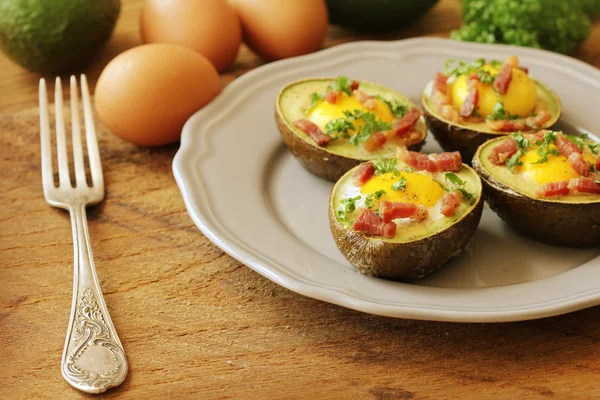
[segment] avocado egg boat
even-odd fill
[[[405,97],[399,93],[385,87],[365,81],[351,80],[344,76],[339,76],[335,79],[327,78],[306,79],[287,84],[279,93],[276,100],[276,123],[281,136],[291,152],[307,170],[318,176],[331,181],[335,181],[350,169],[366,160],[371,160],[383,156],[393,156],[398,147],[407,147],[415,151],[422,147],[427,133],[427,127],[420,111]]]
[[[519,65],[518,57],[510,56],[503,62],[479,59],[471,63],[448,59],[445,64],[445,73],[436,73],[435,78],[426,85],[421,97],[422,104],[428,127],[445,151],[459,151],[466,162],[470,163],[478,147],[486,141],[517,131],[535,131],[552,126],[558,121],[561,113],[561,106],[558,96],[545,84],[530,77],[528,69]]]
[[[483,182],[485,197],[490,207],[507,223],[516,230],[536,240],[555,245],[577,247],[600,246],[600,159],[600,144],[582,136],[565,135],[561,132],[543,131],[532,133],[517,133],[487,142],[479,148],[473,160],[473,166]]]
[[[420,278],[438,269],[451,258],[460,255],[477,229],[483,209],[482,188],[480,179],[472,169],[463,163],[459,152],[426,155],[402,149],[398,151],[397,157],[390,157],[364,163],[347,172],[335,185],[331,193],[329,207],[329,219],[331,232],[338,248],[350,263],[362,274],[407,282]]]

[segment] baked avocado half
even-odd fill
[[[284,141],[292,153],[307,170],[318,176],[331,181],[336,181],[347,171],[362,162],[384,156],[392,156],[398,147],[419,150],[424,143],[427,132],[426,123],[419,110],[403,95],[386,87],[364,81],[351,80],[343,75],[336,78],[312,78],[293,82],[282,88],[276,99],[276,124]]]
[[[518,57],[510,56],[503,62],[480,59],[470,63],[456,60],[446,60],[445,73],[437,73],[432,81],[427,84],[422,92],[421,101],[428,127],[445,151],[459,151],[466,162],[470,162],[478,147],[488,140],[517,131],[534,131],[553,126],[561,116],[561,103],[556,93],[543,83],[530,77],[528,68],[519,65]]]
[[[329,202],[329,219],[331,232],[338,248],[350,263],[362,274],[400,281],[411,281],[425,276],[438,269],[450,259],[460,255],[477,229],[483,209],[482,186],[479,177],[470,167],[462,163],[459,152],[427,155],[404,150],[399,152],[399,158],[390,157],[364,163],[345,173],[332,189]]]
[[[480,146],[473,160],[473,166],[483,183],[485,197],[490,207],[508,224],[516,230],[532,238],[549,244],[574,247],[600,246],[600,173],[599,144],[583,136],[574,136],[566,135],[561,132],[542,131],[535,133],[517,133],[490,141]]]

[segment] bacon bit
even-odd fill
[[[529,71],[528,67],[522,66],[518,66],[517,68],[527,74],[529,73]]]
[[[374,110],[376,107],[377,103],[373,96],[372,96],[361,90],[358,89],[353,92],[358,101],[366,108],[370,110]]]
[[[478,87],[480,81],[477,76],[472,74],[467,78],[468,84],[467,88],[468,90],[468,94],[464,101],[460,111],[460,117],[470,117],[473,113],[478,103],[479,98],[479,94]]]
[[[441,113],[442,117],[452,122],[458,122],[460,121],[460,117],[458,112],[452,105],[448,104],[442,106],[440,110],[440,115]]]
[[[541,197],[550,197],[560,195],[568,195],[570,191],[569,188],[569,182],[565,181],[558,182],[553,182],[545,184],[542,188],[537,191],[537,195]]]
[[[573,152],[568,157],[569,162],[575,171],[581,176],[587,177],[590,173],[591,168],[589,163],[585,160],[582,154]]]
[[[566,157],[570,157],[572,153],[582,154],[583,150],[562,135],[557,135],[555,142],[556,147],[561,154]]]
[[[412,217],[416,214],[417,210],[417,206],[412,203],[395,202],[385,201],[381,201],[379,204],[379,212],[381,217],[384,222],[388,222],[394,219],[401,218],[407,218]]]
[[[519,130],[526,131],[541,127],[548,121],[551,119],[551,115],[547,111],[541,110],[536,115],[522,119],[523,118],[512,120],[486,120],[486,124],[487,124],[489,128],[495,131],[517,131]]]
[[[392,128],[393,132],[397,135],[401,135],[408,130],[418,121],[421,116],[421,112],[415,107],[412,107],[401,119],[394,122]]]
[[[324,146],[331,142],[332,138],[322,132],[318,126],[312,122],[306,119],[301,119],[293,122],[293,125],[297,128],[301,130],[311,137],[312,140],[319,146]]]
[[[434,79],[434,89],[443,94],[447,94],[447,81],[448,77],[444,74],[437,72]]]
[[[595,169],[596,171],[600,171],[600,155],[599,153],[597,160],[596,159]]]
[[[353,176],[353,184],[359,187],[366,183],[374,174],[375,170],[374,166],[372,162],[367,162],[360,165],[354,173]]]
[[[354,80],[352,80],[350,86],[350,90],[353,91],[358,89],[360,84],[358,81]]]
[[[428,218],[428,214],[429,214],[428,210],[425,206],[421,205],[420,204],[417,208],[417,212],[416,213],[412,218],[419,222],[420,222]]]
[[[512,79],[512,75],[513,69],[518,67],[518,58],[515,56],[509,56],[504,62],[501,67],[499,72],[494,81],[493,86],[494,89],[501,94],[505,94],[507,91]]]
[[[576,190],[581,193],[600,194],[600,184],[595,182],[595,180],[591,178],[575,178],[570,180],[569,185],[571,188]]]
[[[492,149],[492,152],[489,154],[488,159],[490,162],[496,165],[500,165],[505,164],[506,160],[514,155],[518,151],[516,141],[511,137],[500,144]]]
[[[413,128],[412,128],[407,131],[397,136],[402,139],[405,144],[411,144],[419,142],[423,139],[422,134],[421,132]],[[392,135],[396,135],[394,134],[392,133]]]
[[[365,209],[354,223],[352,228],[357,231],[375,236],[382,236],[387,238],[391,238],[395,236],[397,226],[393,221],[385,222],[378,217],[372,210]]]
[[[431,154],[429,155],[421,153],[409,151],[404,149],[398,149],[398,157],[407,164],[413,168],[419,170],[425,170],[431,172],[454,171],[459,171],[462,167],[462,160],[459,152],[448,152],[436,154]]]
[[[341,95],[341,92],[339,91],[329,91],[325,93],[325,100],[332,104],[335,104],[338,100]]]
[[[444,215],[448,217],[453,215],[455,211],[460,205],[459,201],[456,197],[455,193],[451,192],[444,195],[442,202],[442,206],[440,212]]]
[[[387,139],[387,138],[384,133],[380,132],[375,132],[377,133],[372,134],[363,144],[364,149],[369,152],[373,152],[377,150],[382,147],[385,143]]]

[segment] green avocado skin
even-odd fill
[[[28,70],[43,73],[60,73],[73,70],[84,66],[90,62],[104,43],[109,39],[120,12],[120,0],[0,0],[0,48],[8,57]]]
[[[438,0],[326,0],[329,12],[331,23],[345,27],[361,31],[381,32],[398,30],[410,25],[436,4]]]
[[[553,245],[572,247],[585,247],[600,246],[600,202],[582,204],[553,202],[535,199],[516,192],[495,179],[480,163],[477,153],[473,160],[473,167],[480,177],[483,185],[484,197],[491,209],[505,222],[517,231],[538,241]]]

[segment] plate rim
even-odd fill
[[[472,48],[483,47],[487,49],[491,46],[503,49],[517,47],[508,45],[493,45],[456,42],[448,39],[424,37],[385,42],[377,41],[362,41],[346,43],[308,55],[266,64],[247,73],[232,82],[205,108],[196,112],[186,123],[183,129],[180,147],[173,160],[173,172],[183,198],[187,210],[195,224],[206,237],[228,254],[240,262],[281,286],[306,296],[367,313],[392,317],[427,320],[461,322],[505,322],[541,318],[561,314],[600,304],[600,286],[587,291],[569,296],[540,303],[532,303],[525,306],[485,309],[446,308],[438,306],[374,302],[353,296],[352,293],[323,285],[316,285],[281,272],[287,269],[278,264],[279,272],[265,266],[263,257],[268,262],[268,257],[263,254],[253,254],[253,250],[234,240],[230,242],[223,237],[231,233],[223,232],[223,228],[208,220],[206,213],[211,210],[203,210],[195,203],[189,187],[192,180],[186,171],[186,163],[193,164],[188,158],[197,160],[202,152],[197,152],[195,157],[191,148],[194,124],[201,116],[219,108],[221,103],[241,86],[253,82],[254,76],[271,70],[282,69],[295,64],[302,64],[365,46],[373,46],[396,50],[402,46],[425,44],[451,45]],[[560,59],[574,68],[579,69],[586,75],[596,75],[600,80],[600,71],[582,61],[566,56],[537,49],[523,48],[519,47],[519,53],[530,53],[534,55]],[[538,280],[509,286],[525,285],[551,280],[580,268]],[[497,291],[499,287],[463,289],[436,288],[440,290],[450,290]],[[207,152],[211,150],[209,145]]]

